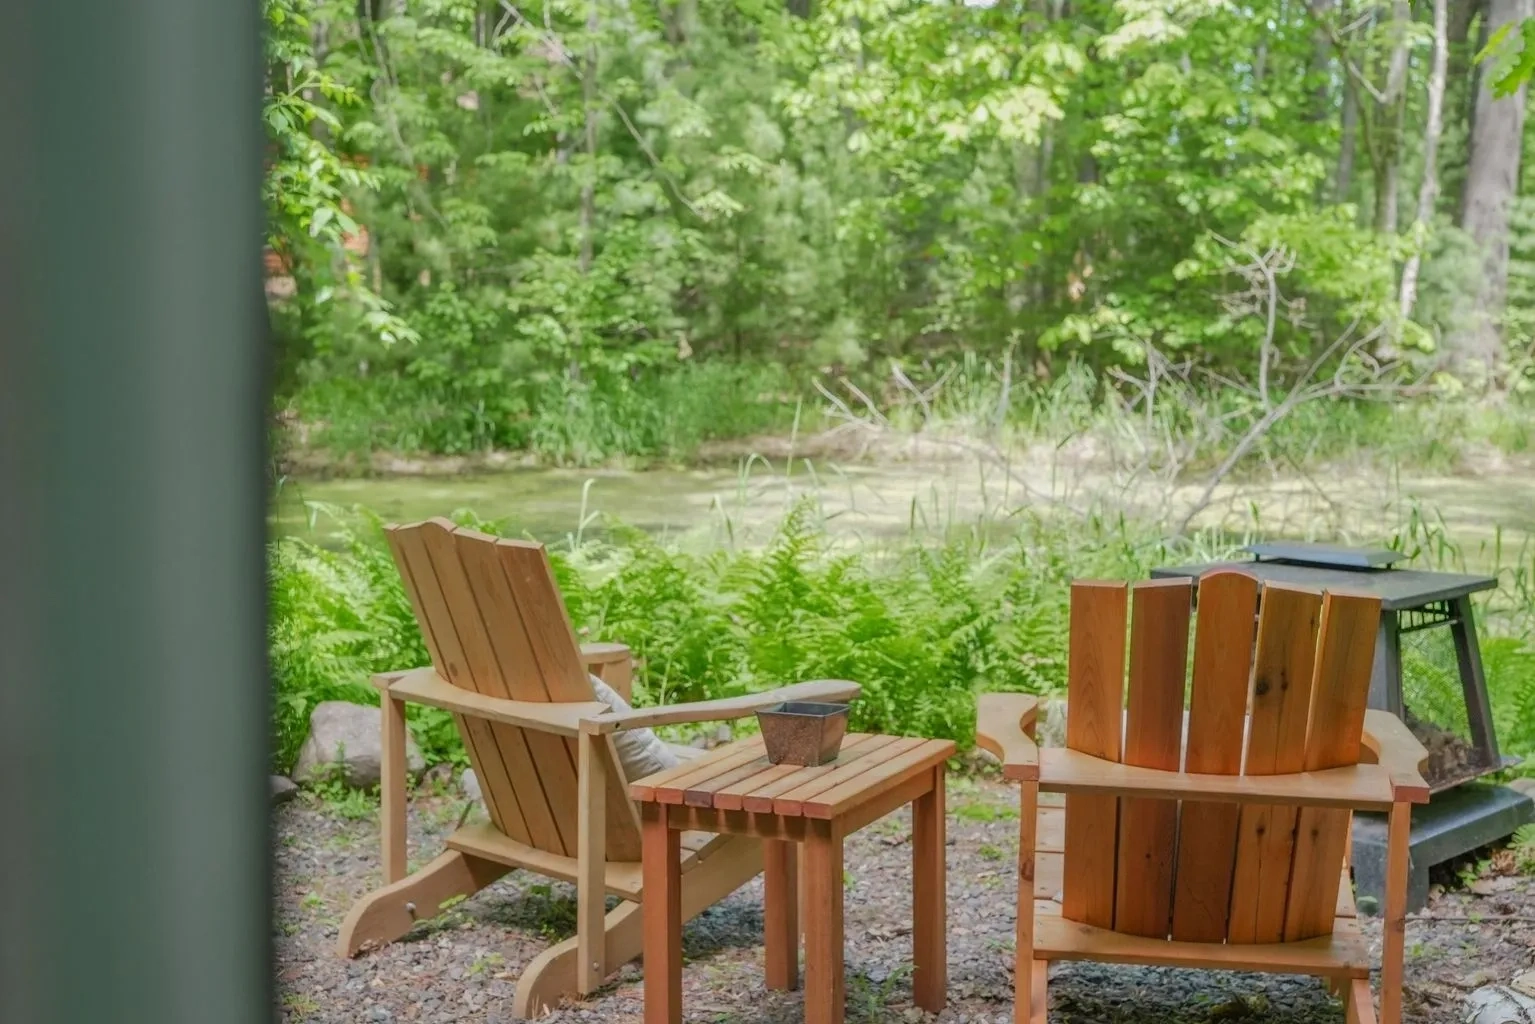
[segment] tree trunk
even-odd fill
[[[1476,50],[1471,34],[1471,26],[1482,9],[1482,0],[1450,0],[1447,37],[1448,43],[1447,88],[1445,102],[1445,117],[1449,146],[1441,155],[1440,177],[1442,194],[1449,196],[1454,205],[1453,216],[1456,224],[1460,222],[1463,212],[1461,207],[1476,88],[1476,71],[1471,62]]]
[[[1398,198],[1403,131],[1405,115],[1405,90],[1408,60],[1407,28],[1411,18],[1410,0],[1394,0],[1392,8],[1391,47],[1386,84],[1378,111],[1380,117],[1374,170],[1375,192],[1375,228],[1382,233],[1396,233],[1398,221]]]
[[[1509,250],[1509,225],[1512,202],[1518,187],[1526,89],[1522,85],[1514,96],[1496,98],[1489,75],[1483,75],[1477,98],[1463,202],[1463,227],[1483,253],[1483,272],[1473,316],[1463,330],[1454,335],[1449,356],[1457,369],[1490,374],[1501,354],[1500,321],[1506,297]],[[1532,15],[1532,0],[1489,0],[1487,30],[1490,35],[1509,23],[1515,24]]]
[[[580,237],[579,270],[584,275],[589,272],[593,259],[594,245],[593,241],[595,212],[594,208],[597,152],[597,95],[598,51],[597,36],[599,21],[597,3],[592,0],[586,23],[588,43],[583,70],[583,101],[585,109],[585,121],[584,130],[587,161],[584,173],[580,199]]]
[[[1313,50],[1309,71],[1313,92],[1313,103],[1309,120],[1318,123],[1325,123],[1331,117],[1331,83],[1333,48],[1330,38],[1324,24],[1334,6],[1334,0],[1311,0],[1310,9],[1317,24],[1313,31]]]
[[[1357,86],[1349,76],[1344,74],[1338,163],[1335,184],[1335,201],[1342,204],[1348,201],[1352,185],[1352,177],[1356,153],[1359,115]]]
[[[1411,317],[1416,300],[1418,279],[1423,250],[1427,241],[1427,227],[1432,221],[1439,190],[1437,172],[1437,157],[1443,125],[1443,104],[1446,82],[1448,38],[1448,0],[1434,0],[1433,17],[1433,46],[1432,67],[1428,89],[1428,106],[1423,146],[1424,164],[1414,225],[1414,248],[1404,267],[1399,297],[1400,311],[1404,321]]]

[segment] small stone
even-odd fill
[[[459,782],[460,790],[467,799],[478,801],[482,799],[481,788],[476,775],[473,769],[465,769],[460,778]]]
[[[375,1022],[387,1022],[392,1020],[392,1014],[386,1009],[379,1007],[373,1007],[368,1010],[366,1016],[368,1021]]]
[[[1520,882],[1517,878],[1509,876],[1481,877],[1469,885],[1469,890],[1476,895],[1485,896],[1492,896],[1508,892],[1516,888]]]
[[[270,804],[275,806],[286,802],[294,797],[298,791],[298,785],[288,778],[280,775],[273,775],[269,777],[270,789]]]
[[[448,762],[440,762],[427,769],[420,779],[420,786],[425,787],[434,787],[445,789],[453,782],[453,766]]]
[[[1461,988],[1473,989],[1488,985],[1497,978],[1497,972],[1491,969],[1484,968],[1472,972],[1462,978],[1460,984]]]

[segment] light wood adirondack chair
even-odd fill
[[[1048,962],[1075,959],[1316,975],[1346,1002],[1349,1024],[1374,1024],[1367,948],[1356,923],[1347,860],[1353,809],[1390,812],[1379,1020],[1400,1022],[1410,805],[1429,799],[1421,771],[1427,752],[1395,717],[1365,708],[1380,606],[1376,598],[1265,586],[1237,571],[1202,578],[1191,677],[1186,663],[1192,594],[1190,581],[1081,582],[1072,586],[1065,749],[1039,748],[1034,744],[1035,698],[1012,693],[979,698],[978,742],[1004,761],[1004,773],[1022,787],[1015,1021],[1045,1024]],[[1039,806],[1039,792],[1065,794],[1064,805]],[[1132,606],[1125,687],[1127,595]]]
[[[387,529],[388,540],[432,658],[433,667],[375,676],[383,704],[382,822],[384,886],[355,904],[340,929],[339,950],[346,957],[404,936],[415,923],[437,915],[446,901],[475,893],[515,867],[577,884],[577,935],[541,954],[525,969],[516,989],[513,1012],[525,1018],[569,995],[586,994],[641,951],[642,870],[639,821],[614,746],[614,732],[653,725],[735,719],[782,700],[851,700],[858,686],[838,681],[804,683],[746,697],[618,713],[597,701],[587,673],[590,668],[626,696],[630,670],[627,648],[612,644],[577,646],[544,550],[537,544],[491,537],[438,520]],[[411,875],[406,872],[405,702],[410,701],[451,711],[481,785],[490,823],[462,826],[446,840],[446,850]],[[756,839],[690,833],[684,837],[682,911],[685,921],[761,872],[762,856]],[[605,895],[619,896],[618,908],[605,913]]]

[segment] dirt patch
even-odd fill
[[[574,934],[575,893],[570,886],[519,871],[382,950],[348,962],[334,952],[338,925],[353,901],[379,882],[377,817],[353,818],[306,795],[274,810],[276,982],[285,1023],[400,1022],[499,1024],[509,1020],[514,983],[527,963],[548,945]],[[935,1019],[913,1007],[910,980],[910,819],[902,812],[848,839],[846,907],[848,1021],[1010,1022],[1015,894],[1016,792],[999,784],[958,778],[951,784],[948,858],[949,1006]],[[1236,1019],[1288,1024],[1343,1024],[1343,1011],[1312,979],[1078,964],[1052,970],[1050,1024],[1195,1024]],[[1437,894],[1427,913],[1407,925],[1406,1019],[1413,1024],[1451,1024],[1460,1020],[1459,1003],[1468,990],[1490,981],[1506,982],[1535,959],[1535,923],[1494,920],[1505,916],[1535,919],[1535,879],[1510,875],[1466,890]],[[804,1019],[800,996],[764,990],[760,878],[690,923],[685,930],[684,1005],[688,1022],[789,1024]],[[631,963],[618,972],[593,999],[561,1007],[548,1020],[638,1023],[642,1016],[642,969]],[[416,796],[410,813],[412,867],[434,856],[457,822],[464,803],[440,794]],[[1364,929],[1378,955],[1380,931],[1373,920]]]

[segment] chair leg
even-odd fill
[[[386,885],[400,881],[407,873],[406,719],[404,702],[394,699],[386,693],[381,698],[382,741],[381,750],[381,804],[380,817],[382,848],[382,871]]]
[[[1398,802],[1392,806],[1388,822],[1388,831],[1381,983],[1381,1024],[1400,1024],[1404,967],[1405,925],[1411,820],[1411,804]]]
[[[738,838],[718,848],[681,877],[681,912],[684,923],[761,873],[763,866],[761,844],[754,839]],[[548,949],[532,960],[518,981],[513,1000],[512,1016],[518,1019],[534,1018],[558,1004],[562,998],[577,996],[578,937],[574,936]],[[624,902],[605,915],[603,926],[605,969],[615,971],[640,955],[643,947],[642,912],[640,903]]]
[[[1015,941],[1015,1024],[1030,1024],[1033,1012],[1032,988],[1034,981],[1033,937],[1034,933],[1034,892],[1038,803],[1038,782],[1023,782],[1021,786],[1018,873],[1017,917]]]
[[[508,872],[510,867],[450,849],[413,874],[362,897],[351,909],[341,925],[338,943],[339,955],[350,958],[363,950],[377,948],[403,936],[419,921],[428,920],[440,914],[443,903],[456,897],[467,897],[484,888]]]
[[[1367,979],[1353,979],[1348,988],[1346,1012],[1346,1024],[1376,1024],[1372,993]]]
[[[1048,1006],[1048,962],[1044,960],[1034,960],[1031,968],[1032,982],[1030,986],[1031,994],[1028,1020],[1029,1024],[1047,1024]]]

